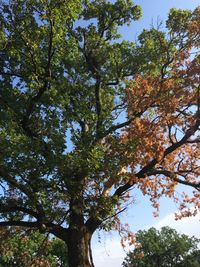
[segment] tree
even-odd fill
[[[159,231],[152,227],[147,231],[138,231],[136,235],[137,244],[132,252],[129,252],[123,263],[124,267],[132,266],[137,267],[165,267],[169,266],[176,267],[192,267],[199,266],[200,262],[199,261],[200,250],[198,248],[199,240],[194,237],[190,237],[186,235],[182,234],[178,234],[177,231],[169,227],[164,227]]]
[[[58,239],[51,239],[47,236],[36,231],[29,230],[25,229],[20,229],[19,227],[16,229],[12,227],[1,229],[0,236],[0,266],[3,267],[68,267],[68,261],[66,251],[66,247],[64,242]]]
[[[141,15],[140,7],[136,5],[130,0],[119,0],[110,2],[105,0],[30,0],[10,1],[2,0],[0,4],[1,13],[0,18],[0,122],[0,156],[1,202],[0,209],[1,217],[0,226],[20,226],[38,229],[42,232],[48,232],[63,240],[67,244],[70,267],[93,267],[90,244],[91,238],[95,230],[103,228],[108,230],[114,228],[125,232],[125,228],[121,226],[118,217],[130,200],[129,191],[135,187],[149,195],[154,207],[158,208],[158,200],[163,195],[171,197],[178,201],[175,191],[177,184],[184,184],[194,189],[191,195],[184,194],[180,199],[181,216],[194,215],[200,207],[199,200],[199,127],[200,123],[199,108],[199,30],[200,8],[193,11],[171,10],[167,22],[168,32],[163,32],[159,29],[144,30],[139,37],[137,42],[120,41],[118,31],[119,27],[138,19]],[[128,240],[132,241],[133,237],[128,233]],[[194,209],[188,210],[193,205]]]
[[[61,240],[57,238],[54,238],[51,243],[51,247],[50,254],[55,256],[57,260],[57,265],[54,267],[57,267],[59,262],[59,267],[68,267],[68,254],[66,252],[66,243]]]

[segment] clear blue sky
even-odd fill
[[[171,8],[176,7],[174,8],[189,9],[193,9],[199,5],[200,5],[200,0],[135,0],[134,3],[140,5],[142,8],[142,13],[143,13],[142,17],[139,21],[135,22],[134,21],[130,27],[122,28],[124,29],[120,32],[123,34],[123,38],[128,40],[132,40],[134,41],[138,33],[140,33],[144,28],[148,28],[151,26],[152,22],[156,23],[157,19],[162,20],[164,23],[167,18],[168,13]]]
[[[132,41],[135,41],[137,35],[145,28],[150,28],[152,21],[156,24],[157,19],[162,20],[164,23],[167,18],[167,15],[170,9],[170,8],[193,9],[199,5],[200,5],[200,0],[135,0],[134,3],[140,5],[142,8],[143,15],[141,19],[137,22],[133,22],[130,27],[124,27],[120,31],[124,39]],[[161,208],[160,217],[155,219],[152,215],[152,209],[147,197],[142,196],[140,192],[137,191],[133,193],[135,200],[135,204],[129,207],[128,212],[121,216],[124,222],[128,222],[132,230],[135,231],[149,227],[153,225],[160,225],[164,222],[171,224],[175,227],[176,223],[172,222],[173,218],[172,214],[177,208],[173,202],[174,201],[164,198],[161,201]],[[122,254],[116,244],[117,237],[113,235],[113,241],[107,241],[100,243],[97,246],[97,238],[94,238],[94,242],[93,242],[95,250],[94,257],[96,267],[117,267],[121,266],[121,262],[122,258],[120,258]],[[199,223],[199,219],[190,219],[177,225],[179,225],[178,230],[183,232],[187,232],[188,225],[192,227],[194,230],[193,234],[198,234],[194,229],[198,229]],[[103,241],[105,233],[100,233]],[[106,249],[110,247],[114,248],[107,251]],[[108,240],[110,235],[106,235]],[[108,246],[105,246],[106,242],[107,242]],[[190,221],[193,225],[191,226]]]

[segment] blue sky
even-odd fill
[[[135,0],[134,3],[140,5],[142,8],[142,13],[143,13],[142,17],[139,21],[133,22],[131,26],[129,27],[124,28],[121,32],[123,34],[123,38],[128,40],[132,40],[134,41],[138,33],[140,33],[144,28],[148,28],[152,25],[152,21],[156,24],[157,20],[162,20],[164,23],[167,18],[169,10],[174,7],[176,8],[187,9],[193,9],[199,5],[200,5],[200,0],[147,0]]]
[[[168,225],[176,229],[180,232],[187,233],[185,234],[200,236],[199,226],[200,216],[193,218],[187,218],[177,222],[174,219],[174,213],[177,209],[177,207],[172,200],[164,198],[161,201],[161,206],[160,215],[158,218],[154,218],[152,214],[153,210],[147,197],[142,196],[140,192],[137,191],[133,193],[135,201],[134,205],[130,206],[127,212],[122,215],[122,221],[129,223],[131,229],[134,231],[141,229],[147,229],[152,226],[159,228],[165,225]],[[123,27],[120,32],[125,40],[135,41],[137,35],[145,28],[149,28],[153,21],[156,25],[157,20],[165,21],[170,8],[193,9],[199,5],[200,5],[200,0],[164,0],[166,1],[158,0],[135,0],[134,2],[142,7],[143,17],[137,22],[133,22],[130,27]],[[116,233],[110,233],[98,232],[93,240],[93,250],[95,266],[98,267],[120,267],[125,253],[119,244],[120,240]],[[101,244],[97,241],[100,236]]]

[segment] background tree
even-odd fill
[[[192,267],[199,266],[200,262],[199,261],[200,251],[198,248],[199,241],[197,238],[188,236],[183,234],[179,234],[173,229],[168,227],[164,227],[159,231],[152,227],[148,230],[138,231],[136,235],[136,245],[133,251],[128,253],[122,265],[125,267],[133,266],[131,267],[165,267],[169,266],[174,267]]]
[[[18,228],[9,227],[1,229],[0,236],[0,266],[3,267],[68,267],[68,260],[66,250],[66,246],[64,242],[58,239],[51,239],[46,235],[39,233],[39,231],[35,231],[24,229]]]
[[[117,217],[125,208],[129,200],[129,189],[138,188],[150,196],[153,206],[158,209],[158,200],[163,194],[179,201],[174,191],[178,183],[190,186],[193,190],[190,196],[184,194],[179,198],[181,212],[177,217],[195,215],[200,206],[199,201],[199,127],[200,123],[199,108],[199,42],[200,8],[193,11],[171,10],[167,23],[167,32],[163,32],[158,29],[144,30],[138,39],[138,43],[119,41],[118,27],[136,20],[141,16],[141,9],[130,0],[119,0],[111,2],[104,0],[40,0],[14,0],[0,2],[0,122],[0,167],[1,199],[0,209],[1,217],[0,226],[19,226],[36,228],[43,232],[48,232],[63,240],[67,244],[70,267],[86,267],[93,266],[90,245],[91,238],[95,230],[102,228],[109,230],[113,228],[124,231]],[[135,239],[128,233],[130,243]],[[195,209],[188,210],[193,203]]]

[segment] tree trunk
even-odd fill
[[[83,191],[85,176],[84,172],[74,176],[76,177],[75,182],[69,185],[68,187],[71,197],[69,208],[70,208],[69,222],[69,226],[68,231],[66,242],[68,249],[69,267],[94,267],[91,254],[90,246],[92,234],[96,229],[91,229],[86,225],[84,215],[84,208],[85,210]]]
[[[86,229],[83,225],[80,230],[80,228],[74,229],[74,228],[69,230],[68,234],[68,238],[66,241],[68,249],[69,267],[94,267],[91,257],[90,250],[91,235]]]

